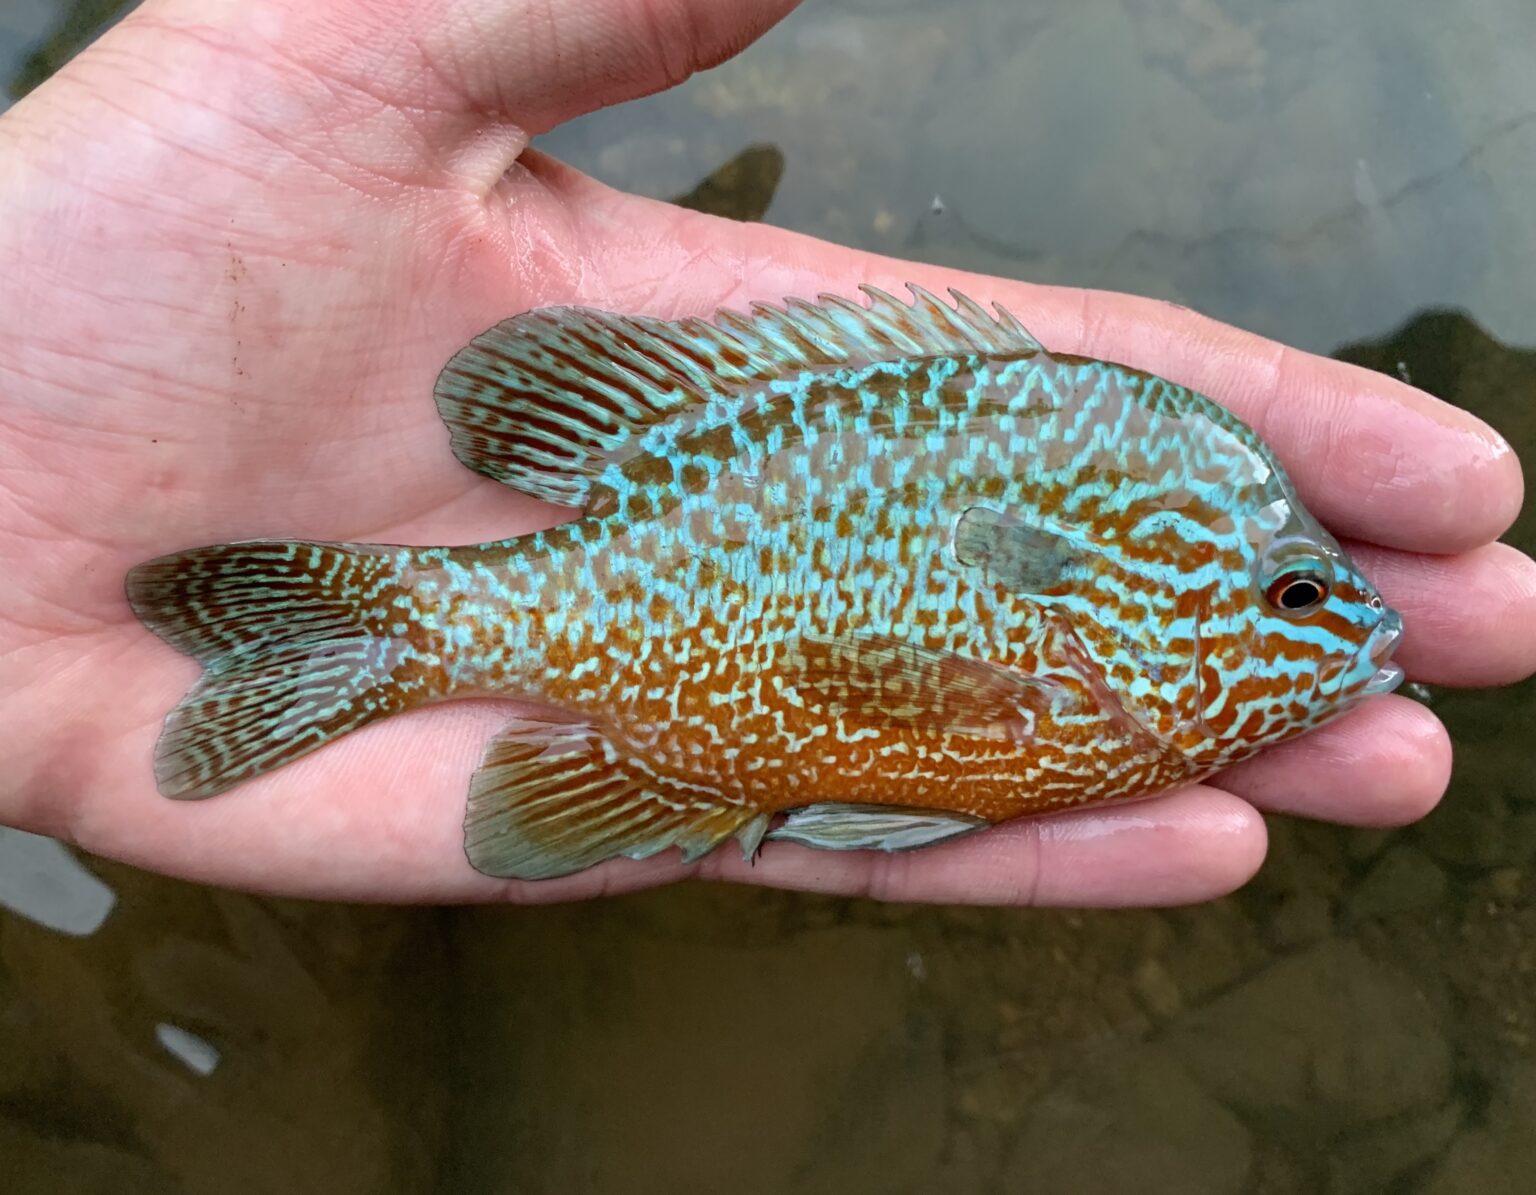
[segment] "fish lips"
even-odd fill
[[[1361,697],[1390,692],[1401,684],[1404,678],[1403,668],[1391,662],[1390,657],[1402,633],[1402,620],[1395,610],[1387,608],[1353,657],[1336,658],[1324,665],[1318,676],[1315,692],[1319,698],[1329,701],[1353,701]]]
[[[1389,659],[1403,632],[1402,618],[1395,610],[1388,608],[1361,649],[1360,657],[1377,669],[1360,692],[1366,696],[1391,692],[1401,684],[1405,677],[1404,668]]]

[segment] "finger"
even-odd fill
[[[692,871],[673,854],[643,863],[622,860],[562,879],[533,883],[492,879],[473,870],[464,855],[463,830],[465,792],[486,744],[510,716],[507,703],[462,702],[368,726],[291,765],[242,785],[239,791],[200,801],[171,801],[156,793],[148,769],[170,682],[152,685],[153,696],[99,701],[22,780],[29,799],[17,808],[0,807],[3,822],[64,839],[94,853],[180,878],[248,891],[335,900],[385,900],[415,903],[572,900],[625,891],[686,877]]]
[[[899,900],[1062,905],[1176,904],[1207,899],[1240,886],[1260,864],[1266,842],[1261,818],[1249,805],[1225,793],[1198,787],[1156,800],[1012,823],[950,844],[901,855],[823,852],[771,842],[755,864],[746,864],[730,842],[698,864],[684,865],[674,850],[647,861],[615,860],[571,877],[534,883],[490,879],[471,870],[463,853],[464,791],[487,741],[509,717],[506,702],[461,702],[374,724],[232,793],[198,802],[166,801],[148,784],[127,781],[145,775],[167,696],[179,678],[159,676],[155,684],[89,712],[90,750],[70,750],[62,743],[32,778],[34,813],[7,819],[142,867],[221,886],[326,899],[528,903],[578,899],[647,887],[695,875]],[[147,674],[137,656],[121,661],[124,674]]]
[[[1338,534],[1416,551],[1455,552],[1487,543],[1507,530],[1520,510],[1524,486],[1517,456],[1502,436],[1476,417],[1390,377],[1349,364],[1293,350],[1178,307],[1126,295],[1091,292],[1085,302],[1084,326],[1076,352],[1141,365],[1216,398],[1251,426],[1270,444],[1295,482],[1310,510]]]
[[[1216,782],[1266,812],[1293,814],[1350,825],[1391,826],[1406,824],[1429,814],[1444,794],[1451,774],[1452,750],[1446,730],[1432,712],[1408,698],[1394,695],[1374,698],[1338,720],[1223,772]]]
[[[939,291],[954,286],[981,300],[1005,303],[1051,350],[1102,357],[1150,371],[1206,393],[1254,425],[1273,447],[1316,515],[1340,534],[1412,551],[1454,553],[1487,543],[1509,528],[1524,496],[1520,465],[1508,442],[1479,419],[1385,375],[1292,350],[1159,300],[1013,282],[876,256],[775,229],[742,225],[615,193],[573,172],[528,159],[546,182],[565,191],[592,216],[587,249],[601,266],[598,277],[659,280],[623,298],[657,314],[698,313],[713,307],[822,291],[852,294],[865,281],[897,292],[908,281]],[[643,228],[666,228],[665,238],[636,235]]]
[[[1450,553],[1487,543],[1510,527],[1520,508],[1524,488],[1518,458],[1503,437],[1474,416],[1382,374],[1293,350],[1178,307],[1130,295],[1084,292],[1081,323],[1049,347],[1129,364],[1188,386],[1217,400],[1253,427],[1276,453],[1312,512],[1338,534],[1414,551]]]
[[[1212,899],[1236,889],[1254,874],[1264,857],[1267,839],[1262,818],[1246,803],[1220,790],[1197,786],[1158,799],[1012,822],[948,843],[906,853],[830,852],[770,842],[754,865],[722,852],[706,860],[701,873],[708,877],[810,891],[921,903],[1095,907],[1178,905]]]
[[[1349,549],[1388,602],[1404,616],[1404,637],[1393,656],[1414,680],[1461,687],[1511,684],[1536,672],[1536,562],[1507,544],[1493,543],[1456,556],[1444,557],[1409,554],[1362,545],[1349,545]]]
[[[677,85],[699,71],[713,67],[740,52],[790,12],[799,0],[584,0],[580,4],[565,0],[398,0],[388,5],[422,30],[422,52],[427,61],[449,64],[467,102],[478,111],[506,114],[532,135],[580,115]]]

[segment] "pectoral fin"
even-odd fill
[[[767,837],[772,840],[792,842],[821,849],[844,850],[872,849],[890,852],[914,849],[970,833],[991,825],[986,820],[961,813],[894,806],[839,803],[821,803],[792,811],[783,824],[769,831]]]
[[[873,722],[925,726],[946,732],[979,733],[1007,724],[1033,721],[1029,712],[1061,699],[1064,690],[1056,682],[1023,674],[990,662],[875,635],[860,634],[837,637],[799,635],[786,644],[782,668],[802,700],[831,717],[848,716]]]
[[[962,513],[954,527],[952,545],[955,559],[963,565],[981,570],[988,580],[1019,594],[1045,594],[1058,591],[1082,557],[1081,551],[1070,540],[1006,513],[975,505]]]

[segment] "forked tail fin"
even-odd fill
[[[130,571],[126,594],[135,613],[150,630],[206,666],[202,678],[168,716],[156,748],[155,773],[161,793],[172,798],[208,797],[287,763],[369,722],[434,698],[431,670],[423,667],[426,629],[409,617],[413,604],[401,574],[409,549],[293,542],[249,542],[201,548],[153,560]]]

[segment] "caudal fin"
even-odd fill
[[[161,793],[172,798],[208,797],[290,762],[361,725],[431,699],[421,668],[401,668],[420,656],[419,625],[405,619],[409,596],[400,583],[401,548],[287,542],[249,542],[196,549],[151,561],[130,571],[126,592],[132,609],[150,630],[206,666],[200,681],[170,713],[156,748],[155,773]]]

